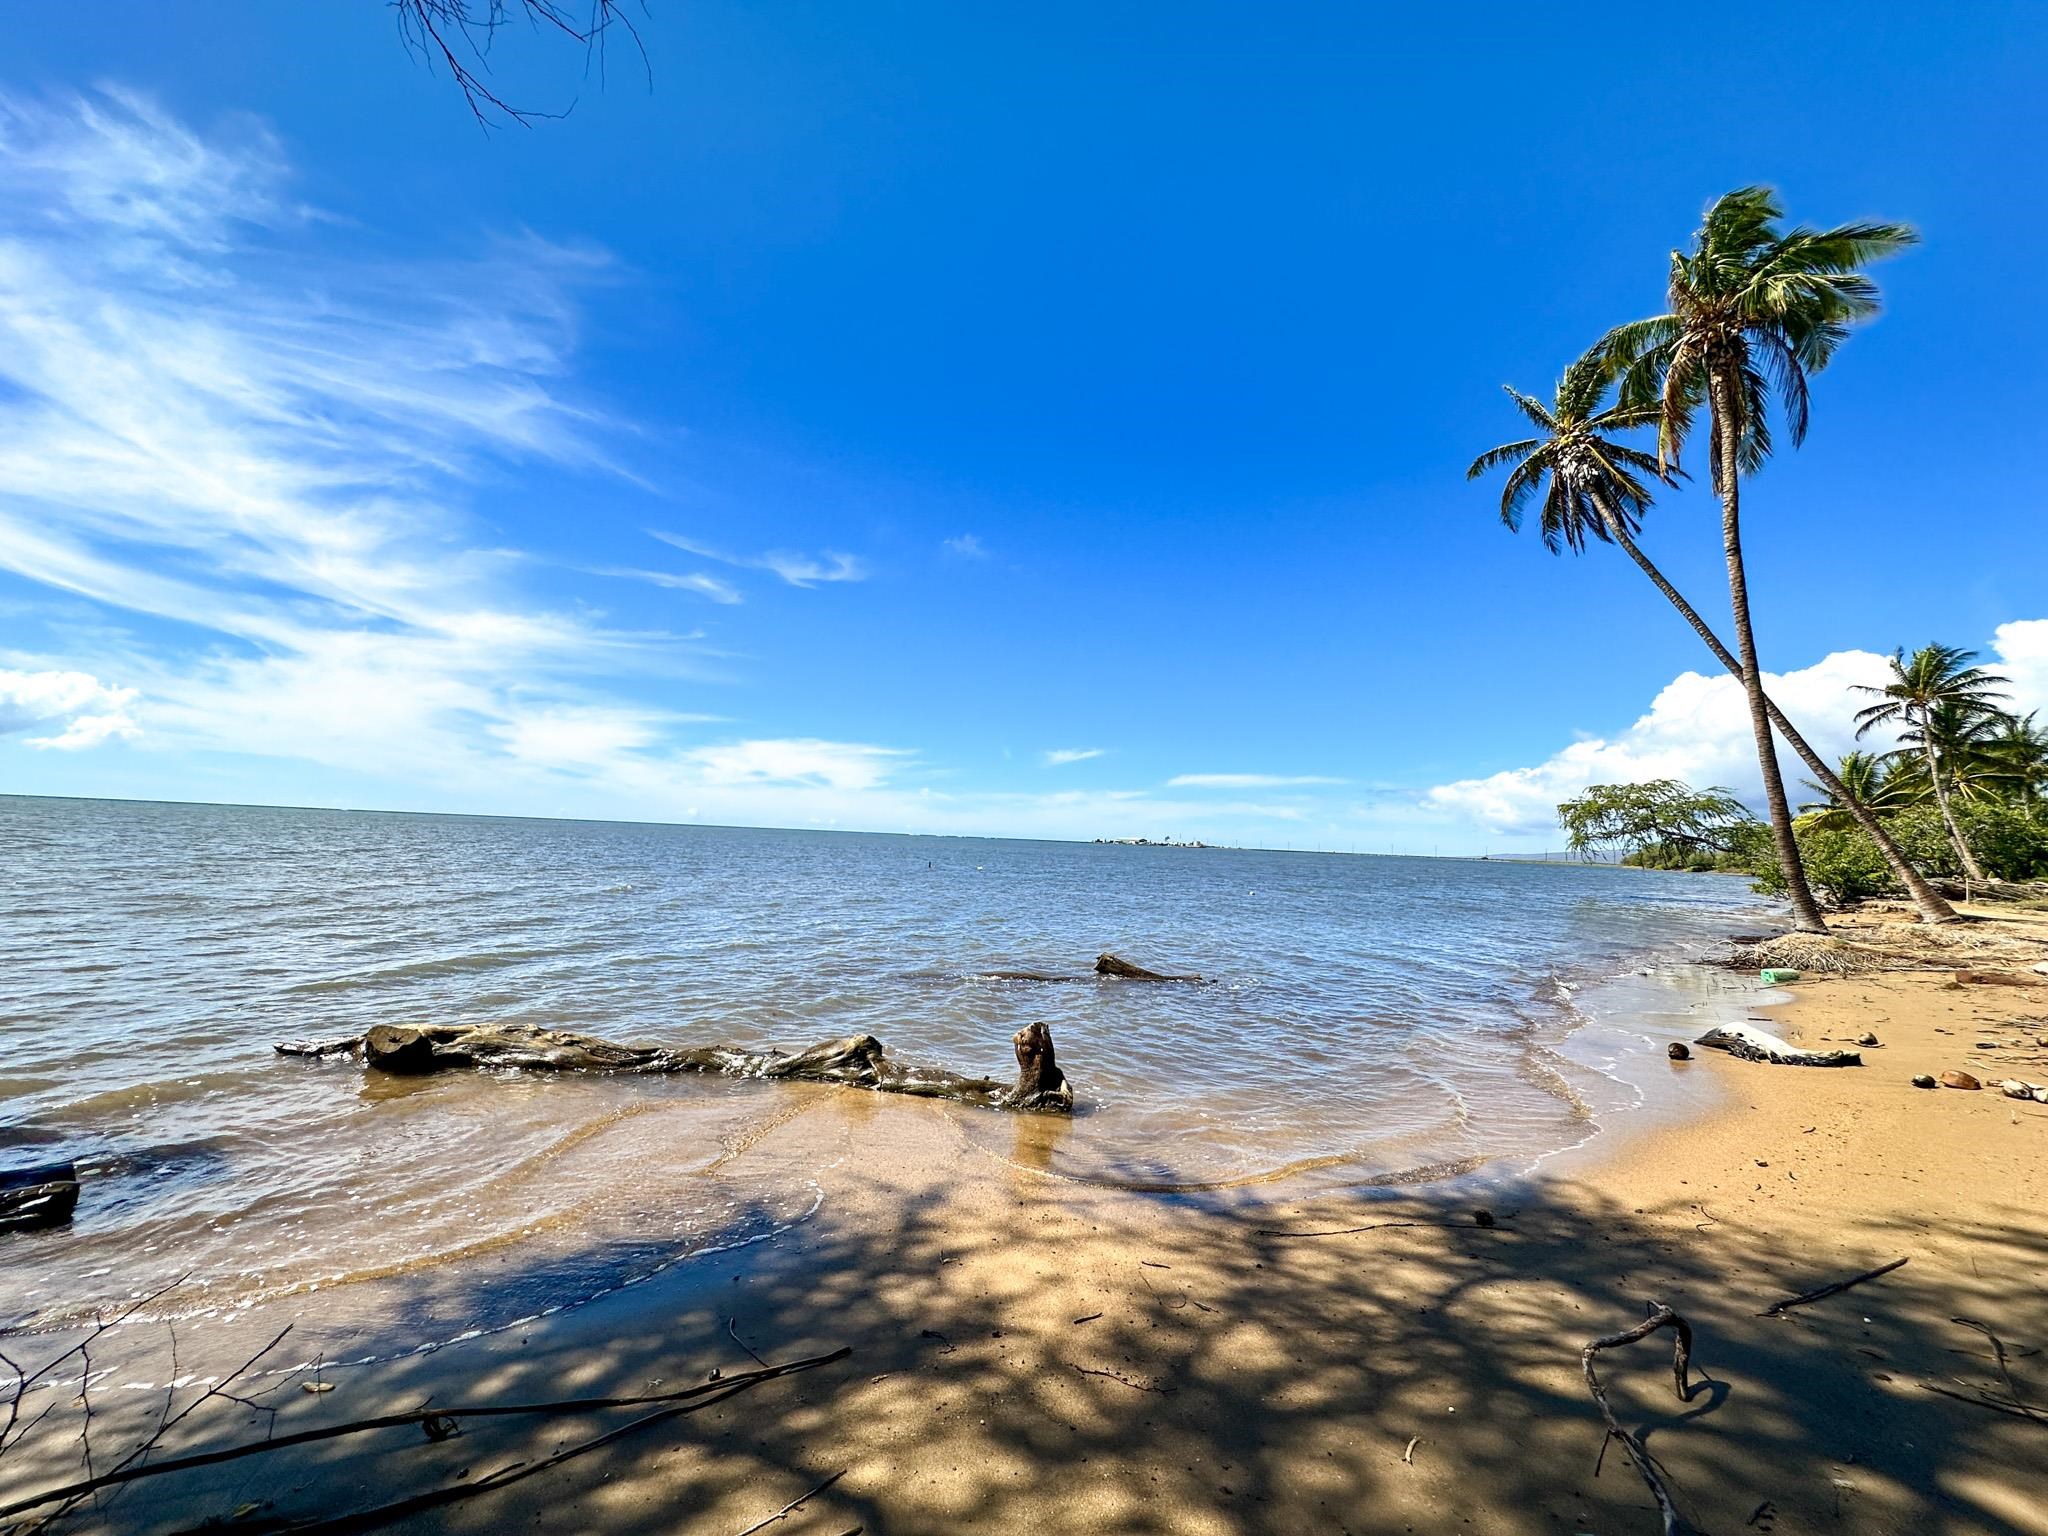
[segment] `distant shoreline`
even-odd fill
[[[1064,838],[1014,834],[903,831],[897,829],[725,823],[721,822],[413,809],[366,806],[309,805],[296,803],[162,799],[141,797],[33,794],[0,790],[0,803],[12,800],[230,810],[271,811],[604,826],[687,828],[718,832],[779,832],[981,842],[1039,843],[1073,846],[1130,846],[1196,848],[1213,851],[1506,863],[1605,863],[1539,855],[1398,852],[1387,850],[1287,847],[1196,842],[1166,842],[1136,838]]]

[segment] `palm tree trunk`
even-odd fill
[[[1986,877],[1976,861],[1955,819],[1947,792],[1940,773],[1938,758],[1932,741],[1933,725],[1930,711],[1924,711],[1921,723],[1922,742],[1938,806],[1953,845],[1968,879],[1979,884],[1985,883]]]
[[[1877,816],[1850,792],[1825,760],[1792,725],[1780,708],[1766,696],[1766,708],[1774,725],[1828,793],[1835,797],[1870,837],[1913,900],[1924,923],[1961,921],[1960,916],[1912,865]],[[1635,542],[1624,523],[1603,499],[1595,498],[1603,518],[1618,543],[1691,626],[1726,669],[1740,678],[1741,665],[1710,627]]]
[[[1719,489],[1723,513],[1724,546],[1742,682],[1749,709],[1773,840],[1786,880],[1796,929],[1822,934],[1828,931],[1808,882],[1792,825],[1757,661],[1747,593],[1739,523],[1739,468],[1735,420],[1725,362],[1710,364],[1712,420],[1719,465]]]

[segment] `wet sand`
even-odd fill
[[[1801,981],[1775,1026],[1808,1046],[1879,1035],[1860,1070],[1753,1065],[1710,1052],[1671,1069],[1714,1104],[1697,1119],[1602,1140],[1526,1180],[1295,1202],[1272,1190],[1165,1199],[1085,1187],[1042,1173],[1061,1122],[1020,1116],[1007,1160],[962,1137],[951,1109],[824,1090],[775,1130],[810,1156],[838,1149],[819,1216],[771,1242],[694,1262],[577,1310],[415,1358],[329,1375],[333,1392],[279,1391],[277,1430],[417,1406],[667,1389],[774,1361],[850,1346],[850,1358],[639,1433],[505,1490],[412,1519],[397,1530],[697,1532],[738,1536],[836,1473],[834,1485],[770,1527],[771,1532],[1655,1532],[1659,1517],[1618,1447],[1595,1476],[1602,1429],[1579,1372],[1579,1348],[1666,1301],[1692,1321],[1703,1384],[1680,1403],[1661,1338],[1603,1357],[1616,1412],[1646,1437],[1691,1522],[1707,1532],[2048,1532],[2048,1424],[1936,1395],[1928,1385],[2005,1390],[1980,1322],[2003,1340],[2020,1393],[2048,1401],[2048,1106],[1977,1092],[1913,1089],[1911,1076],[1951,1068],[2048,1080],[2048,985],[1956,987],[1944,972]],[[631,1417],[617,1411],[568,1419],[479,1422],[440,1445],[409,1430],[355,1438],[140,1485],[76,1529],[169,1529],[252,1505],[247,1518],[337,1513],[543,1457]],[[1905,1256],[1903,1269],[1780,1318],[1757,1316],[1773,1301]],[[184,1343],[215,1361],[289,1321],[263,1312]],[[98,1432],[107,1445],[157,1411],[151,1393],[116,1394],[108,1383]],[[263,1432],[239,1407],[212,1405],[197,1444]],[[159,1346],[138,1340],[121,1366],[132,1380],[168,1364]],[[55,1466],[10,1452],[0,1482],[15,1488]]]

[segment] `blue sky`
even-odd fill
[[[1499,384],[1539,390],[1606,325],[1658,309],[1666,260],[1713,194],[1753,180],[1780,186],[1797,219],[1907,218],[1926,243],[1881,271],[1889,308],[1817,383],[1813,435],[1754,481],[1746,506],[1760,645],[1786,705],[1832,746],[1846,745],[1847,689],[1894,646],[1936,638],[1985,648],[2027,704],[2048,703],[2048,541],[2032,454],[2048,404],[2035,269],[2043,238],[2048,12],[2032,5],[1865,7],[1853,28],[1822,12],[1724,8],[1740,66],[1633,7],[1388,13],[1356,6],[653,5],[641,21],[653,80],[617,47],[599,84],[574,53],[514,34],[494,55],[503,94],[566,119],[483,134],[447,80],[404,53],[384,6],[116,3],[14,16],[0,108],[0,790],[1080,837],[1165,834],[1283,845],[1466,851],[1554,845],[1548,806],[1585,782],[1664,773],[1753,788],[1745,725],[1728,682],[1695,675],[1697,642],[1622,559],[1557,560],[1503,531],[1463,465],[1517,430]],[[1654,512],[1648,546],[1705,609],[1724,605],[1713,505],[1695,489]]]

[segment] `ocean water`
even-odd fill
[[[1602,1016],[1580,1002],[1602,979],[1703,956],[1759,914],[1742,881],[1601,867],[0,797],[0,1167],[74,1157],[88,1176],[71,1231],[0,1239],[0,1323],[51,1324],[176,1276],[190,1305],[208,1310],[472,1259],[604,1247],[619,1266],[644,1268],[801,1221],[820,1197],[805,1169],[747,1151],[828,1088],[721,1079],[460,1074],[420,1080],[370,1076],[352,1062],[279,1058],[273,1040],[354,1033],[378,1022],[507,1020],[651,1042],[796,1046],[866,1031],[904,1059],[1009,1077],[1011,1032],[1046,1020],[1080,1104],[1071,1124],[1033,1142],[1030,1161],[1049,1177],[1164,1191],[1231,1189],[1307,1175],[1342,1184],[1415,1182],[1565,1148],[1643,1094],[1620,1065],[1659,1044],[1630,1003]],[[1007,1115],[919,1103],[995,1157],[1016,1156]],[[593,1281],[588,1267],[534,1264],[519,1304],[559,1304]],[[1201,973],[1205,985],[1106,982],[1088,974],[1103,949],[1157,969]],[[997,970],[1073,977],[1053,982],[995,979]]]

